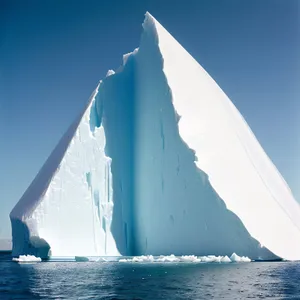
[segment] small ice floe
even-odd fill
[[[221,262],[226,263],[230,263],[231,261],[231,259],[227,256],[223,256],[220,261]]]
[[[143,256],[145,255],[141,256],[134,257],[131,259],[120,259],[119,262],[154,262],[154,257],[151,255]]]
[[[142,261],[140,262],[153,262],[154,261],[154,257],[151,255],[143,256],[145,255],[141,256],[138,258]]]
[[[101,259],[101,257],[95,260],[97,262],[107,262],[108,260],[102,257]]]
[[[75,256],[75,261],[78,262],[88,262],[89,260],[89,258],[88,257],[80,256]]]
[[[12,260],[16,262],[23,263],[27,263],[40,262],[42,261],[40,257],[36,257],[33,255],[21,255],[17,258],[13,258]]]
[[[241,257],[239,256],[235,253],[233,253],[230,258],[231,261],[234,262],[251,262],[251,259],[247,257],[243,256]]]
[[[75,256],[75,261],[78,262],[106,262],[108,261],[104,258],[100,257],[91,257],[79,256]]]
[[[183,262],[201,262],[201,259],[194,255],[184,255],[182,256],[181,256],[180,260]]]
[[[168,256],[160,256],[157,260],[157,262],[178,262],[181,260],[173,254],[172,254]]]

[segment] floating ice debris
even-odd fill
[[[233,253],[230,258],[231,261],[234,262],[251,262],[251,259],[247,257],[243,256],[241,257],[239,256],[235,253]]]
[[[107,262],[108,260],[104,258],[99,258],[95,261],[99,262],[99,261],[103,262]]]
[[[230,258],[227,256],[214,256],[216,255],[200,256],[198,257],[194,255],[188,255],[176,256],[173,254],[166,256],[162,255],[158,257],[155,257],[151,255],[145,256],[138,256],[131,258],[125,258],[119,259],[119,262],[131,263],[134,262],[138,263],[145,262],[172,262],[195,263],[220,263],[243,262],[252,262],[249,258],[244,256],[240,257],[235,253],[233,253]]]
[[[120,259],[119,262],[154,262],[154,257],[151,255],[143,256],[145,255],[141,256],[134,257],[131,259]]]
[[[33,255],[21,255],[17,258],[13,258],[12,260],[20,263],[27,263],[36,262],[40,262],[42,261],[40,257],[36,257]]]
[[[154,257],[151,255],[147,255],[149,256],[141,256],[141,259],[146,262],[153,262],[154,261]]]
[[[221,262],[231,262],[230,258],[227,256],[223,256],[220,261]]]
[[[171,256],[160,256],[157,260],[157,262],[178,262],[181,260],[173,254],[169,255]]]
[[[75,261],[78,262],[88,262],[89,260],[89,258],[87,257],[79,256],[75,256]]]
[[[201,259],[194,255],[184,255],[182,256],[181,257],[181,261],[186,262],[201,262]]]
[[[91,257],[79,256],[75,256],[75,261],[78,262],[107,262],[107,259],[106,259],[102,257]]]

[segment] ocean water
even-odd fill
[[[0,300],[13,299],[152,299],[264,299],[300,299],[300,262],[260,262],[219,264],[221,263],[144,263],[96,262],[46,262],[31,264],[19,264],[11,261],[10,255],[0,255]]]

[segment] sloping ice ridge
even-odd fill
[[[281,258],[295,260],[300,259],[300,209],[285,181],[267,156],[243,118],[227,96],[207,73],[171,35],[147,12],[143,27],[143,32],[139,48],[123,56],[123,65],[115,72],[110,70],[104,80],[100,82],[85,108],[68,130],[34,180],[10,214],[13,237],[13,256],[27,254],[42,257],[145,255],[189,255],[206,256],[212,254],[219,256],[229,256],[233,253],[253,259],[272,259]]]
[[[208,175],[211,185],[225,202],[227,207],[239,217],[251,235],[279,256],[291,259],[300,259],[300,206],[295,200],[287,184],[260,145],[249,127],[234,105],[214,81],[183,47],[153,18],[149,17],[149,21],[154,23],[157,31],[160,50],[164,60],[164,72],[173,96],[173,104],[178,114],[182,117],[179,123],[179,131],[180,135],[190,148],[195,150],[197,160],[196,165]]]

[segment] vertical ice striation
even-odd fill
[[[261,147],[243,118],[229,99],[210,76],[168,32],[147,12],[143,27],[143,32],[139,48],[123,56],[123,65],[115,72],[110,70],[94,92],[87,107],[68,130],[19,202],[11,213],[13,240],[13,255],[30,254],[43,257],[52,256],[100,256],[154,254],[230,255],[235,252],[253,259],[300,258],[300,208],[284,180]]]

